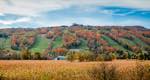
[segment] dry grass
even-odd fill
[[[24,61],[16,60],[9,60],[11,61],[5,60],[1,60],[0,63],[0,80],[2,79],[7,80],[100,80],[99,78],[100,76],[96,78],[95,77],[94,75],[97,75],[94,73],[100,72],[98,71],[103,70],[106,72],[107,72],[107,71],[101,68],[102,69],[97,69],[102,66],[103,66],[102,63],[108,66],[112,67],[111,65],[116,65],[108,72],[114,71],[110,75],[115,74],[115,77],[117,74],[117,79],[111,79],[114,80],[136,80],[135,76],[137,72],[133,70],[138,67],[137,66],[137,62],[143,65],[150,65],[150,61],[134,61],[128,60],[130,61],[124,60],[118,60],[107,62],[77,62],[59,61],[48,61],[28,60],[22,60]],[[106,73],[106,77],[110,74],[109,73]],[[145,74],[147,75],[148,75],[150,72],[149,72]],[[145,80],[147,79],[142,79]]]

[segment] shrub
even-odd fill
[[[80,62],[87,60],[86,59],[86,55],[82,53],[77,55],[79,56],[78,57],[80,58],[78,58]]]
[[[94,60],[94,55],[92,53],[88,51],[78,51],[80,52],[69,51],[67,54],[67,58],[69,61],[73,61],[76,60],[81,62],[84,61],[94,61],[95,59]]]
[[[139,53],[138,55],[138,59],[141,60],[145,59],[145,57],[143,53]]]
[[[113,60],[117,58],[115,53],[112,53],[111,56],[112,56],[112,60]]]
[[[104,56],[104,61],[112,61],[112,55],[110,53],[106,53]]]
[[[20,59],[20,57],[18,57],[18,54],[16,52],[8,50],[0,50],[0,59],[10,60],[11,59]]]
[[[94,61],[94,54],[90,53],[92,52],[86,51],[81,51],[79,54],[78,52],[79,56],[79,61]]]
[[[67,53],[67,60],[71,61],[71,63],[74,59],[74,52],[70,51]]]
[[[97,58],[96,56],[96,61],[104,61],[104,58],[102,54],[98,54]]]
[[[122,54],[122,59],[128,59],[128,55],[129,56],[127,52],[124,52],[123,56]]]
[[[30,59],[31,59],[31,51],[30,53],[29,49],[22,49],[20,53],[21,57],[21,59],[25,60]]]
[[[33,56],[33,59],[38,60],[42,59],[41,58],[41,53],[37,52],[35,52]]]
[[[150,60],[150,54],[146,51],[142,51],[142,52],[137,54],[137,58],[140,60]]]

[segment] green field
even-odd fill
[[[51,41],[52,46],[53,48],[62,47],[63,45],[62,37],[58,37],[53,41]]]
[[[149,46],[148,45],[138,38],[134,36],[133,35],[134,40],[132,41],[135,42],[137,44],[138,44],[143,47],[145,46]]]
[[[0,43],[2,47],[6,49],[10,49],[11,47],[11,43],[10,38],[5,38],[7,39],[1,38],[0,39]]]
[[[41,36],[37,36],[36,41],[32,48],[31,49],[32,52],[43,52],[47,47],[48,49],[48,44],[50,43],[50,39],[49,41],[46,37]]]
[[[120,45],[109,37],[104,35],[103,34],[102,39],[103,39],[107,41],[109,45],[118,49],[120,49],[124,51],[128,51]]]
[[[81,39],[81,45],[78,47],[81,49],[89,49],[87,45],[88,44],[87,40]]]
[[[132,46],[136,46],[136,44],[132,41],[128,39],[123,38],[119,38],[120,41],[128,45]]]

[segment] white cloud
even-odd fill
[[[0,12],[3,13],[7,13],[20,15],[31,16],[37,16],[39,12],[40,13],[46,11],[56,10],[61,9],[67,8],[73,6],[92,6],[90,5],[99,6],[115,6],[122,7],[133,8],[145,10],[150,10],[150,0],[0,0]]]
[[[0,16],[4,16],[4,14],[2,13],[0,13]]]
[[[64,0],[65,1],[55,0],[56,1],[52,0],[9,0],[9,2],[8,4],[8,0],[0,0],[0,12],[13,14],[29,16],[37,16],[38,13],[51,10],[55,10],[65,8],[66,6],[70,6],[72,1],[68,1]],[[67,5],[68,4],[70,5]]]
[[[101,9],[99,12],[99,13],[111,15],[113,16],[114,15],[121,16],[125,16],[136,12],[136,10],[129,11],[124,13],[118,13],[121,11],[119,9],[113,10]]]
[[[117,6],[129,8],[133,8],[145,10],[150,10],[150,7],[149,3],[150,5],[150,0],[115,0],[117,1],[112,0],[115,2],[110,6]]]
[[[24,18],[17,19],[16,22],[28,22],[32,20],[28,17],[22,17]]]
[[[15,24],[15,23],[28,22],[32,20],[28,17],[22,17],[24,18],[20,18],[15,20],[0,20],[0,24],[7,25]]]

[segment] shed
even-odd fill
[[[65,60],[67,58],[64,56],[57,56],[57,57],[53,59],[55,60]]]

